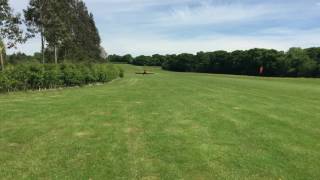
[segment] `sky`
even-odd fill
[[[123,54],[141,55],[183,53],[195,53],[199,51],[207,51],[224,50],[231,51],[240,49],[261,48],[265,48],[281,50],[287,50],[291,47],[307,47],[320,46],[320,0],[270,0],[266,1],[258,0],[84,0],[90,10],[94,15],[100,34],[102,41],[102,45],[109,54]],[[30,40],[23,45],[19,45],[17,50],[11,50],[9,52],[18,51],[30,54],[40,50],[40,41],[38,37]],[[9,0],[13,8],[18,12],[27,6],[28,0]]]

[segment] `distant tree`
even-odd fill
[[[40,52],[36,52],[33,54],[33,58],[39,62],[41,62],[42,58],[42,53]]]
[[[265,50],[263,56],[262,61],[262,65],[264,68],[264,75],[269,76],[284,76],[284,75],[286,71],[285,58],[285,54],[283,51],[269,50]]]
[[[213,52],[207,54],[209,54],[209,72],[214,73],[223,73],[227,72],[227,68],[232,65],[231,64],[229,61],[229,53],[225,51],[217,51]]]
[[[312,76],[315,72],[317,69],[317,65],[316,61],[310,58],[307,53],[303,49],[299,48],[291,48],[288,52],[286,56],[286,60],[289,66],[288,73],[288,75],[293,76]]]
[[[198,52],[196,56],[197,61],[196,68],[195,66],[196,71],[200,72],[204,72],[208,73],[209,72],[210,58],[208,53],[202,52]]]
[[[317,62],[317,70],[316,75],[319,76],[320,76],[320,48],[319,48],[313,47],[315,48],[311,48],[305,49],[306,52],[310,58]]]
[[[166,61],[163,63],[163,67],[164,69],[176,71],[181,72],[190,72],[195,70],[196,68],[196,60],[192,54],[182,53],[184,54],[174,55],[170,55],[166,57]]]
[[[11,64],[17,64],[22,63],[35,61],[36,63],[37,61],[34,57],[26,55],[25,53],[17,52],[19,53],[15,53],[7,56],[7,62]]]
[[[122,56],[117,55],[113,54],[114,55],[109,55],[108,57],[108,61],[111,62],[122,62]]]
[[[127,54],[122,57],[122,61],[120,62],[131,63],[132,63],[133,59],[133,57],[129,54]]]
[[[195,58],[194,59],[192,54],[184,53],[182,53],[177,56],[177,61],[178,59],[177,63],[178,69],[182,69],[180,70],[186,72],[191,72],[195,70],[195,66],[194,62]]]
[[[310,58],[314,60],[319,64],[320,64],[320,48],[319,48],[313,47],[315,48],[311,48],[305,49],[305,51]]]
[[[242,74],[246,74],[245,69],[244,67],[247,59],[248,58],[247,55],[246,51],[238,50],[237,50],[230,53],[232,65],[231,68],[231,74],[237,74],[241,75]]]
[[[147,66],[152,64],[150,64],[152,60],[153,59],[149,56],[146,56],[143,55],[139,56],[135,58],[134,59],[132,63],[135,65],[142,66]]]
[[[152,62],[153,66],[160,66],[164,63],[165,59],[165,56],[159,55],[160,54],[156,54],[152,55]]]

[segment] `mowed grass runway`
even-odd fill
[[[264,78],[239,76],[165,72],[158,68],[148,68],[157,74],[148,76],[134,75],[134,71],[139,71],[143,68],[128,65],[120,65],[126,69],[126,77],[101,86],[97,86],[41,92],[22,92],[4,95],[0,95],[0,179],[111,179],[143,179],[147,180],[162,179],[283,179],[320,179],[320,80],[313,79]]]

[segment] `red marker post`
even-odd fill
[[[259,74],[262,75],[263,75],[264,71],[264,67],[262,65],[259,70]]]

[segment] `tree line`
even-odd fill
[[[130,55],[121,56],[117,55],[109,55],[108,60],[112,62],[117,62],[128,63],[140,66],[162,66],[163,69],[172,71],[185,72],[217,73],[225,74],[246,75],[256,76],[259,75],[267,76],[288,77],[320,77],[320,48],[310,48],[306,49],[298,48],[290,48],[287,52],[270,49],[262,49],[254,48],[256,49],[244,50],[239,50],[231,52],[224,51],[204,52],[198,52],[197,55],[184,53],[181,54],[163,55],[156,54],[151,56],[141,56],[133,57]]]
[[[41,40],[41,63],[58,63],[59,61],[66,60],[79,62],[80,61],[103,61],[100,57],[101,51],[100,45],[101,41],[99,33],[94,20],[93,14],[89,12],[87,7],[82,0],[29,0],[29,4],[23,11],[23,15],[16,13],[14,13],[7,0],[0,0],[0,45],[1,65],[4,69],[5,49],[14,47],[19,43],[23,43],[30,39],[39,35]],[[23,23],[27,28],[26,32],[22,32],[22,27]]]

